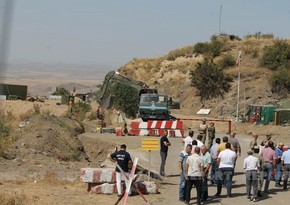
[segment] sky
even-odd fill
[[[208,41],[212,35],[219,33],[219,22],[220,8],[222,4],[221,21],[221,32],[237,35],[241,37],[260,31],[264,33],[272,33],[275,37],[284,38],[290,38],[290,1],[285,0],[176,0],[45,0],[14,0],[8,60],[9,63],[34,62],[45,63],[92,64],[99,65],[113,69],[117,69],[134,58],[151,58],[166,55],[169,51],[199,42]]]

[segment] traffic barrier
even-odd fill
[[[154,120],[155,121],[141,122],[131,122],[131,128],[129,131],[129,135],[140,136],[160,136],[164,135],[164,130],[168,130],[171,137],[183,137],[184,133],[183,126],[183,122],[181,121],[165,121],[167,120],[162,121],[158,121]]]

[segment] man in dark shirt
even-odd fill
[[[126,145],[124,144],[122,144],[119,151],[115,152],[116,153],[111,154],[111,160],[119,165],[128,177],[129,177],[129,163],[132,163],[132,160],[130,155],[127,151],[126,153]],[[121,186],[121,171],[116,166],[116,173],[117,189],[118,195],[119,197],[122,193]],[[125,180],[126,186],[127,188],[129,180],[127,180]]]
[[[163,135],[160,140],[160,154],[161,158],[160,173],[161,176],[166,176],[165,173],[165,164],[167,156],[168,150],[168,146],[171,146],[171,144],[168,139],[167,137],[168,133],[168,132],[169,131],[165,130]]]

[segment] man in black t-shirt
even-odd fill
[[[132,160],[130,155],[127,151],[126,153],[126,145],[124,144],[122,144],[119,151],[115,152],[116,153],[111,154],[111,161],[112,161],[118,164],[122,169],[129,178],[129,163],[132,163]],[[118,196],[120,196],[122,194],[121,189],[121,171],[116,166],[116,176],[117,186]],[[127,188],[128,186],[128,180],[125,180],[126,186]]]
[[[161,176],[166,176],[165,173],[165,164],[167,156],[168,150],[168,146],[171,146],[171,144],[168,139],[167,137],[168,133],[168,132],[169,131],[165,130],[163,135],[160,140],[160,154],[161,158],[160,173]]]

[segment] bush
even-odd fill
[[[219,68],[220,67],[211,61],[207,60],[205,61],[197,64],[195,68],[195,70],[191,71],[191,78],[192,86],[196,87],[197,89],[197,95],[200,96],[200,100],[203,105],[205,105],[205,101],[212,98],[221,97],[223,98],[224,94],[230,90],[230,82],[234,81],[233,80],[229,75],[223,73],[223,70]]]
[[[177,49],[169,52],[166,56],[166,60],[173,61],[177,58],[179,57],[183,57],[181,56],[185,57],[189,55],[192,55],[193,54],[194,46],[187,46],[180,49]]]
[[[245,36],[245,39],[251,38],[262,39],[273,39],[274,37],[274,35],[270,33],[262,34],[261,32],[257,32],[254,34],[249,34]]]
[[[125,85],[121,83],[116,83],[118,84],[115,84],[112,90],[112,93],[115,98],[114,99],[114,106],[115,108],[120,110],[127,114],[130,117],[135,117],[138,111],[139,99],[139,91],[136,89],[132,87]]]
[[[273,73],[270,79],[270,83],[272,90],[272,92],[277,93],[284,97],[286,97],[290,92],[290,69],[288,69],[284,67]]]
[[[10,134],[10,127],[6,125],[3,121],[0,120],[0,139],[6,137]]]
[[[290,66],[289,62],[290,58],[290,45],[284,40],[279,40],[279,39],[274,41],[274,45],[272,46],[266,47],[260,62],[261,66],[264,66],[273,70],[278,70],[280,67],[284,67],[289,68]]]
[[[205,56],[210,58],[214,58],[220,55],[223,45],[224,47],[224,43],[223,41],[216,38],[215,38],[210,42],[206,42],[202,43],[200,42],[196,44],[195,44],[194,48],[194,52],[197,53],[205,55]]]
[[[74,116],[76,120],[80,122],[85,119],[86,115],[86,113],[90,111],[91,109],[91,108],[90,104],[89,104],[85,102],[76,102],[78,103],[74,103],[72,108],[73,112],[72,110],[72,115]]]
[[[219,66],[223,68],[228,68],[233,66],[236,65],[236,61],[234,57],[230,54],[227,54],[222,57],[222,58],[219,62]]]

